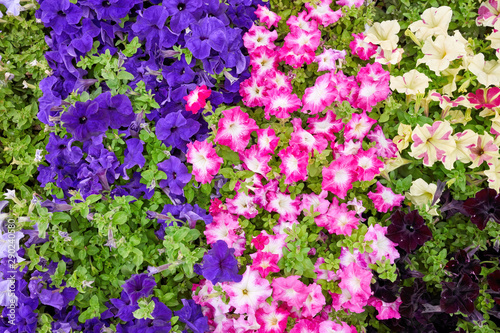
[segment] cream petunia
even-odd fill
[[[469,71],[476,75],[478,82],[482,84],[487,87],[491,85],[498,86],[500,85],[500,62],[495,60],[491,61],[485,61],[484,54],[480,53],[475,56],[474,57],[468,67]]]
[[[400,26],[396,19],[390,21],[376,22],[366,33],[365,41],[370,42],[377,45],[380,45],[383,50],[390,52],[397,48],[397,44],[399,40],[398,34],[400,30]]]
[[[500,20],[499,20],[495,23],[494,28],[495,32],[491,33],[488,37],[484,38],[491,41],[491,47],[494,49],[500,49]]]
[[[417,64],[424,63],[440,77],[440,72],[446,70],[449,66],[451,61],[458,59],[467,54],[463,44],[457,41],[455,37],[449,36],[439,35],[433,41],[431,37],[426,40],[422,48],[422,52],[424,53],[424,57],[418,60],[417,59]]]
[[[395,143],[398,148],[399,152],[401,152],[406,148],[408,147],[411,141],[412,129],[410,125],[405,125],[407,124],[400,123],[398,129],[398,135],[393,138],[393,142]]]
[[[489,169],[484,171],[484,174],[488,177],[489,187],[496,190],[498,193],[500,190],[500,161],[497,157],[489,162],[488,161]]]
[[[401,76],[396,77],[392,76],[390,78],[390,90],[396,90],[400,93],[404,93],[407,95],[415,95],[418,93],[425,93],[426,88],[428,88],[430,80],[425,74],[421,73],[414,69],[413,69]]]
[[[450,170],[453,168],[453,163],[456,161],[450,158],[450,157],[457,147],[455,141],[452,137],[453,130],[449,122],[445,121],[437,121],[430,125],[427,124],[423,126],[417,125],[413,132],[412,137],[413,143],[409,155],[415,158],[422,158],[424,166],[432,166],[437,161],[442,161],[445,167]]]
[[[421,16],[422,20],[417,21],[409,25],[409,29],[414,32],[416,37],[421,41],[425,40],[429,37],[439,35],[447,35],[448,27],[452,17],[453,12],[449,6],[443,6],[438,8],[433,7],[425,10]]]
[[[401,61],[404,50],[401,48],[396,48],[395,50],[391,51],[385,51],[383,50],[375,55],[375,62],[377,62],[383,65],[387,65],[390,64],[395,65],[399,63]]]
[[[431,204],[437,189],[437,184],[429,184],[420,178],[413,182],[411,187],[409,193],[406,193],[406,197],[415,205],[419,207],[426,205],[430,205]],[[437,215],[435,209],[428,212],[432,215]]]

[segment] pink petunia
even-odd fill
[[[314,19],[320,24],[326,27],[331,24],[337,22],[343,15],[341,9],[334,11],[330,8],[330,3],[331,5],[332,0],[319,0],[321,1],[314,6],[309,3],[305,3],[306,8],[307,8],[309,13],[307,17],[309,19]]]
[[[381,127],[378,125],[370,132],[366,136],[369,140],[376,143],[375,148],[377,152],[377,156],[388,158],[393,158],[397,156],[398,149],[396,143],[395,145],[393,141],[386,138]]]
[[[267,8],[266,6],[256,5],[258,6],[258,8],[255,12],[255,14],[261,22],[266,24],[268,29],[269,29],[273,26],[278,27],[278,23],[281,19],[281,17]]]
[[[199,110],[204,108],[206,104],[206,100],[211,94],[211,90],[207,89],[206,85],[201,85],[203,86],[198,86],[186,96],[182,97],[187,101],[186,108],[187,111],[191,111],[193,114],[197,114]]]
[[[193,165],[192,173],[194,174],[196,181],[203,183],[209,183],[218,172],[223,161],[223,159],[216,154],[216,152],[211,143],[204,141],[202,142],[197,141],[187,144],[188,151],[186,155],[187,161]]]
[[[282,306],[278,307],[277,302],[274,302],[270,305],[264,302],[263,306],[256,311],[255,315],[257,322],[261,327],[255,333],[281,333],[285,332],[287,324],[288,317],[290,313]]]
[[[384,163],[376,157],[376,149],[373,147],[366,151],[360,150],[355,156],[357,163],[357,170],[358,180],[365,181],[369,181],[373,180],[376,175],[380,174],[380,172],[384,167]]]
[[[290,333],[319,333],[318,328],[319,330],[319,323],[316,321],[312,319],[299,319],[295,324],[293,328],[290,331]]]
[[[244,314],[249,313],[254,314],[259,307],[273,292],[268,281],[260,277],[259,273],[247,266],[246,270],[241,281],[238,283],[231,283],[223,284],[222,287],[229,297],[229,304],[235,308],[234,312],[238,314]]]
[[[270,115],[273,115],[280,119],[289,118],[291,113],[292,113],[300,108],[302,104],[300,100],[296,94],[292,94],[276,90],[271,90],[264,100],[265,104],[265,117],[268,121],[270,119]]]
[[[243,36],[243,42],[245,47],[251,52],[257,48],[261,46],[265,46],[271,49],[275,48],[274,42],[278,36],[277,31],[270,31],[264,27],[260,26],[254,24]]]
[[[335,272],[320,268],[321,265],[325,263],[325,261],[323,257],[318,257],[314,266],[315,267],[314,272],[317,274],[317,278],[313,281],[317,282],[319,280],[334,281],[338,280],[338,278]]]
[[[228,212],[235,215],[243,215],[245,218],[250,219],[254,217],[259,213],[254,202],[254,196],[250,194],[246,194],[243,192],[237,192],[235,196],[231,199],[226,199],[226,204]]]
[[[264,94],[267,88],[260,82],[257,77],[252,76],[244,81],[240,84],[239,92],[242,97],[243,102],[246,106],[251,107],[264,106]]]
[[[311,283],[307,288],[307,296],[304,302],[302,310],[302,316],[307,317],[313,317],[321,311],[326,302],[324,295],[323,295],[321,286],[315,283]]]
[[[363,5],[363,0],[337,0],[336,3],[337,5],[350,7],[355,6],[355,8],[358,8]]]
[[[375,307],[378,312],[376,318],[379,320],[398,319],[402,317],[399,312],[399,308],[402,303],[400,296],[395,301],[391,303],[387,303],[373,296],[368,300],[368,305]]]
[[[330,74],[324,74],[317,78],[314,86],[306,88],[302,99],[303,107],[301,112],[306,113],[310,110],[310,114],[316,114],[322,112],[325,108],[329,106],[334,102],[337,97],[338,93],[335,87],[334,82],[332,82]]]
[[[376,123],[376,120],[371,118],[364,112],[361,114],[354,113],[350,121],[345,125],[344,136],[346,141],[354,139],[362,140],[368,133],[371,129],[372,125]]]
[[[321,322],[319,326],[319,332],[323,332],[328,333],[332,332],[337,333],[357,333],[357,331],[355,327],[351,325],[350,327],[346,322],[341,322],[341,324],[328,320]]]
[[[268,153],[260,149],[257,145],[254,145],[239,154],[240,159],[244,164],[247,169],[259,174],[263,176],[267,179],[267,175],[272,169],[268,164],[272,156]]]
[[[250,133],[258,129],[258,127],[254,119],[250,118],[248,114],[244,112],[238,106],[231,109],[222,111],[224,117],[219,120],[217,133],[214,142],[227,146],[236,152],[243,152],[250,140]]]
[[[280,270],[277,264],[279,260],[279,255],[268,252],[260,251],[249,255],[251,256],[252,262],[251,269],[255,270],[259,272],[262,278],[266,278],[269,273],[274,272],[279,272]]]
[[[225,241],[228,245],[228,247],[232,247],[238,238],[238,234],[236,232],[240,227],[237,216],[235,216],[227,212],[218,214],[215,218],[213,222],[207,225],[204,233],[207,239],[207,243],[210,244],[217,242],[217,240],[221,240]]]
[[[341,253],[339,257],[340,263],[340,267],[343,269],[350,265],[351,263],[355,263],[359,265],[361,267],[365,269],[368,269],[368,265],[369,263],[368,259],[367,254],[366,252],[362,253],[358,250],[360,249],[355,248],[352,253],[351,253],[349,249],[345,247],[341,247]]]
[[[348,155],[349,156],[343,156],[335,160],[327,167],[322,169],[322,174],[323,178],[322,183],[322,190],[329,191],[338,196],[339,198],[344,199],[348,190],[352,189],[353,182],[357,181],[356,169],[357,167],[356,159],[352,156]]]
[[[370,247],[374,250],[369,255],[370,263],[377,263],[375,262],[384,258],[392,264],[394,263],[394,260],[400,257],[399,253],[396,248],[396,244],[394,243],[385,236],[387,232],[387,227],[383,227],[377,224],[373,225],[370,225],[364,239],[366,241],[364,242],[371,241]]]
[[[305,48],[303,53],[297,53],[291,48],[286,45],[283,45],[278,52],[279,57],[279,61],[285,61],[285,63],[293,67],[293,68],[297,68],[301,67],[304,63],[311,64],[314,60],[315,56],[315,52],[309,48]]]
[[[284,46],[292,51],[296,54],[300,54],[308,52],[314,53],[318,47],[320,43],[321,35],[321,31],[318,29],[310,31],[299,29],[293,29],[290,33],[285,36],[284,41]]]
[[[341,119],[336,119],[336,116],[333,111],[330,110],[326,112],[325,117],[320,118],[320,114],[313,118],[309,118],[308,121],[310,129],[310,133],[315,134],[322,135],[325,139],[329,141],[333,141],[336,139],[335,134],[341,131],[344,125]]]
[[[318,63],[318,72],[323,71],[335,71],[337,68],[337,60],[341,60],[345,59],[346,54],[345,50],[340,51],[333,49],[324,49],[323,53],[315,57],[315,62]]]
[[[392,209],[392,208],[400,206],[405,197],[402,195],[396,194],[389,188],[385,187],[379,182],[377,182],[377,188],[376,192],[369,192],[368,197],[372,200],[377,211],[380,212],[385,213]]]
[[[278,60],[277,53],[271,49],[265,46],[260,46],[253,50],[250,54],[250,64],[252,67],[252,75],[261,76],[265,76],[269,72],[275,72],[277,68],[278,64]]]
[[[260,76],[258,79],[260,84],[265,86],[267,91],[276,90],[283,92],[287,92],[291,93],[293,89],[291,83],[290,78],[288,77],[282,72],[278,70],[271,70],[267,71],[265,76]]]
[[[313,31],[317,30],[318,26],[318,24],[316,20],[309,20],[307,11],[302,11],[297,14],[297,16],[290,16],[286,23],[289,26],[290,30],[298,29],[310,32]]]
[[[328,191],[323,191],[318,195],[314,193],[306,194],[305,193],[301,195],[301,205],[300,207],[303,212],[304,210],[304,215],[308,216],[312,207],[313,212],[317,212],[321,214],[325,214],[329,208],[330,202],[326,199],[328,195]]]
[[[273,294],[273,298],[274,300],[286,302],[289,306],[293,307],[294,306],[298,309],[300,309],[308,296],[308,289],[306,285],[299,280],[300,276],[296,275],[291,276],[275,278],[272,282]]]
[[[334,198],[329,208],[327,213],[319,216],[315,220],[315,222],[318,226],[326,228],[330,234],[346,235],[350,236],[353,229],[357,229],[359,224],[359,220],[356,216],[356,213],[347,209],[347,205],[343,202],[340,206],[337,200],[338,199]]]
[[[302,128],[302,120],[299,118],[294,118],[291,122],[294,128],[294,132],[292,132],[289,144],[292,146],[296,146],[299,148],[311,153],[315,150],[320,153],[328,146],[328,142],[323,136],[317,135],[315,136],[310,133]]]
[[[367,299],[369,298],[372,292],[370,286],[373,275],[370,269],[363,268],[356,263],[352,263],[346,267],[339,272],[338,275],[341,280],[338,286],[342,289],[347,289],[352,296],[360,296]]]
[[[298,215],[300,215],[300,202],[299,198],[292,199],[290,195],[278,191],[274,192],[267,192],[267,199],[268,203],[266,209],[271,212],[277,212],[280,216],[280,220],[289,221],[293,221],[297,219]]]
[[[349,46],[353,55],[357,55],[361,60],[367,60],[371,57],[377,53],[377,45],[371,43],[364,40],[365,36],[362,32],[358,34],[352,34],[354,41],[350,42]]]
[[[309,156],[307,151],[302,150],[296,146],[290,146],[287,148],[281,150],[278,154],[281,160],[280,168],[281,172],[285,175],[285,184],[291,184],[302,180],[303,181],[307,180],[307,168],[309,161]]]
[[[263,129],[259,129],[256,131],[258,136],[257,143],[259,150],[260,150],[264,153],[269,154],[273,154],[277,145],[278,145],[280,139],[275,134],[275,130],[270,127]]]

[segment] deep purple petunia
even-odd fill
[[[166,9],[171,17],[170,24],[171,30],[175,33],[179,33],[183,30],[187,28],[190,24],[196,21],[195,15],[201,14],[200,6],[204,3],[200,0],[170,0],[166,1],[163,1],[163,5]]]
[[[459,276],[463,274],[467,274],[476,281],[481,271],[481,265],[479,259],[471,259],[466,251],[460,249],[454,256],[453,260],[448,261],[444,268],[448,271],[452,273],[456,276]]]
[[[392,282],[390,280],[382,279],[378,276],[375,283],[370,285],[373,292],[373,296],[378,298],[387,303],[391,303],[397,300],[397,296],[399,288],[399,280]]]
[[[154,278],[147,276],[149,275],[144,273],[142,274],[135,274],[122,285],[123,290],[127,293],[132,303],[136,303],[140,298],[149,296],[156,285]]]
[[[441,295],[440,305],[443,311],[447,313],[455,313],[459,311],[465,314],[471,314],[474,310],[474,300],[479,296],[479,288],[478,284],[472,281],[468,274],[463,274],[458,282],[442,282],[443,288]]]
[[[488,274],[487,278],[488,284],[493,291],[499,292],[500,290],[500,270],[497,270],[493,272],[489,274]]]
[[[75,25],[79,23],[81,18],[83,14],[81,9],[76,5],[69,2],[69,0],[52,0],[48,1],[45,1],[40,5],[41,17],[40,17],[45,26],[50,27],[58,34],[60,34],[71,25]]]
[[[125,95],[118,94],[120,95],[111,96],[111,92],[106,92],[96,97],[94,101],[99,103],[99,107],[101,112],[107,114],[110,120],[110,127],[114,129],[118,129],[121,127],[129,127],[131,123],[135,120],[136,116],[133,109],[130,99]]]
[[[124,152],[125,157],[124,162],[122,166],[125,179],[129,179],[126,174],[126,170],[131,168],[137,165],[140,169],[143,167],[146,161],[143,155],[144,146],[144,142],[137,138],[133,138],[126,141],[127,148]]]
[[[429,228],[425,224],[424,219],[419,215],[417,209],[405,215],[402,211],[397,211],[392,214],[390,218],[392,223],[388,228],[386,237],[398,244],[398,246],[407,252],[411,252],[419,247],[432,238],[432,234]]]
[[[201,306],[191,299],[189,300],[182,299],[183,307],[182,309],[174,312],[175,316],[178,316],[180,321],[186,323],[186,326],[190,329],[195,333],[204,333],[209,331],[208,321],[207,317],[204,316],[202,312]]]
[[[205,255],[201,266],[197,266],[196,270],[208,280],[210,280],[214,285],[218,282],[240,282],[243,276],[238,274],[238,262],[234,256],[234,248],[229,249],[227,243],[222,240],[218,240],[216,243],[212,244],[212,249]]]
[[[192,176],[188,171],[187,167],[175,156],[171,156],[169,159],[162,162],[158,164],[158,169],[166,173],[168,179],[164,180],[161,180],[159,184],[160,188],[168,187],[171,193],[178,195],[183,195],[183,189],[186,184],[191,180]]]
[[[136,303],[131,301],[128,295],[125,291],[122,291],[121,298],[117,299],[110,299],[111,303],[118,309],[116,316],[117,317],[125,322],[134,320],[133,312],[140,308]]]
[[[92,138],[94,143],[100,143],[102,140],[102,135],[107,129],[109,125],[109,118],[107,114],[99,111],[99,103],[90,100],[86,102],[76,102],[74,106],[69,107],[68,111],[62,114],[61,119],[65,128],[73,135],[73,138],[79,141],[85,141]]]
[[[50,133],[49,137],[49,141],[45,149],[49,152],[45,157],[46,160],[51,163],[55,159],[58,157],[61,157],[69,163],[76,163],[82,159],[83,155],[81,148],[72,145],[74,140],[70,139],[65,136],[61,138],[54,133]]]
[[[133,0],[87,0],[86,4],[96,12],[97,17],[99,20],[103,19],[107,20],[111,19],[117,21],[122,18],[126,16],[132,8],[138,2]]]
[[[132,31],[141,39],[146,39],[146,49],[151,50],[156,46],[170,47],[176,43],[178,36],[170,31],[165,25],[165,23],[169,15],[166,9],[162,6],[151,6],[143,11],[142,15],[138,17],[136,22],[132,26]]]
[[[471,218],[471,222],[477,226],[481,231],[485,228],[487,223],[491,220],[495,221],[496,223],[500,223],[500,197],[494,189],[487,188],[477,192],[474,198],[470,198],[465,201],[463,206],[466,212]]]
[[[156,127],[156,134],[158,139],[163,141],[166,145],[183,150],[188,142],[190,142],[190,137],[197,133],[200,127],[200,123],[192,119],[186,119],[181,112],[175,112],[167,115],[166,117],[159,120]]]
[[[221,52],[226,46],[227,41],[226,38],[226,30],[224,24],[218,19],[214,17],[207,17],[202,19],[195,24],[191,24],[191,28],[192,30],[188,36],[186,36],[186,45],[196,59],[206,59],[210,54],[211,49]]]

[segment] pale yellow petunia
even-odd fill
[[[449,36],[439,35],[433,41],[431,37],[426,40],[422,48],[422,52],[424,53],[424,57],[418,60],[417,59],[417,64],[424,63],[440,77],[440,72],[445,70],[450,66],[450,62],[466,55],[466,51],[464,45],[457,41],[455,37]]]
[[[407,124],[400,123],[398,129],[398,135],[393,138],[393,142],[395,143],[398,148],[399,152],[401,152],[406,148],[408,147],[411,141],[412,129],[410,125],[405,125]]]
[[[421,41],[423,41],[432,36],[443,35],[447,35],[448,27],[452,17],[453,12],[449,6],[443,6],[438,8],[433,7],[425,10],[421,16],[422,20],[417,21],[409,25],[409,29],[414,32],[416,37]]]
[[[437,184],[429,184],[420,178],[413,182],[409,192],[406,193],[406,197],[417,207],[422,207],[425,205],[429,205],[431,204],[437,189]],[[433,209],[428,212],[432,215],[437,215],[436,209]]]
[[[484,54],[481,53],[474,56],[468,67],[469,71],[476,75],[478,82],[482,84],[487,87],[492,85],[495,86],[500,86],[500,62],[495,60],[491,61],[485,61]]]
[[[365,41],[370,42],[377,45],[380,45],[383,50],[391,52],[397,48],[397,44],[399,40],[398,34],[400,30],[400,26],[396,19],[390,21],[376,22],[366,33]]]
[[[421,73],[414,69],[413,69],[401,76],[396,77],[392,76],[390,78],[390,90],[396,90],[400,93],[404,93],[407,95],[415,95],[418,93],[424,94],[426,89],[429,85],[430,80],[425,74]]]

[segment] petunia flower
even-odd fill
[[[384,133],[380,125],[378,125],[365,136],[372,142],[376,142],[375,149],[376,147],[376,155],[380,157],[389,158],[393,158],[397,156],[398,148],[392,141],[386,138]]]
[[[417,64],[424,63],[428,66],[430,70],[434,71],[437,76],[440,76],[440,72],[446,70],[450,65],[451,61],[458,59],[466,55],[466,51],[464,45],[461,43],[457,42],[456,38],[448,35],[439,35],[434,40],[430,38],[425,41],[422,50],[424,57],[417,60]]]
[[[74,139],[80,141],[85,141],[91,139],[94,143],[98,143],[102,141],[102,136],[109,126],[109,116],[100,110],[97,102],[90,100],[86,102],[76,102],[74,106],[70,106],[67,111],[63,113],[61,117],[64,127],[66,127],[69,133],[72,134]]]
[[[212,49],[219,52],[223,51],[226,46],[227,41],[225,24],[215,17],[206,17],[196,22],[192,23],[190,27],[192,31],[186,35],[186,47],[190,50],[194,57],[201,60],[205,59],[209,56]],[[193,2],[198,0],[189,0]]]
[[[194,114],[197,114],[199,110],[204,108],[206,104],[206,99],[210,97],[211,93],[211,89],[207,89],[206,85],[201,85],[203,86],[198,86],[186,96],[182,98],[187,101],[186,106],[186,111],[190,111]]]
[[[257,144],[260,151],[265,154],[273,154],[279,142],[280,138],[276,136],[274,129],[273,130],[270,126],[268,128],[256,130],[258,139],[257,140]]]
[[[236,152],[242,152],[247,146],[250,139],[250,133],[258,129],[258,127],[254,119],[250,118],[248,114],[240,109],[240,107],[234,107],[234,108],[222,111],[223,118],[219,120],[217,133],[214,142],[223,145],[227,146]]]
[[[371,129],[372,125],[376,123],[376,120],[371,118],[364,112],[361,114],[354,113],[349,121],[345,126],[344,133],[344,137],[346,141],[353,139],[357,139],[362,140],[368,133]]]
[[[331,105],[335,100],[338,94],[334,84],[331,80],[331,74],[324,74],[317,78],[314,85],[305,89],[305,92],[302,98],[303,107],[301,112],[307,113],[309,110],[311,115],[317,114],[321,112],[327,107]]]
[[[256,145],[254,145],[239,154],[240,159],[244,164],[247,169],[259,174],[263,176],[267,179],[267,175],[272,169],[268,164],[272,157],[269,153],[266,153],[262,150]]]
[[[270,115],[273,115],[280,119],[284,119],[289,118],[292,113],[300,108],[302,104],[300,99],[298,98],[296,94],[291,94],[288,92],[273,90],[266,96],[264,100],[265,106],[265,117],[268,121],[270,119]]]
[[[453,13],[450,7],[446,6],[442,6],[438,8],[429,8],[424,11],[421,16],[422,20],[416,21],[409,25],[409,29],[414,32],[417,39],[421,41],[425,41],[429,37],[433,36],[446,35],[448,34],[448,27],[451,21],[452,15]]]
[[[206,141],[202,142],[196,141],[193,143],[188,143],[187,145],[188,151],[186,155],[187,162],[193,164],[193,170],[192,172],[195,176],[196,181],[203,183],[208,183],[212,180],[213,176],[217,174],[223,161],[223,159],[217,155],[217,154],[211,143]]]
[[[191,137],[196,134],[201,126],[199,122],[193,119],[184,117],[181,110],[167,114],[164,118],[159,119],[156,125],[156,135],[159,140],[163,141],[166,145],[175,147],[185,151],[187,143],[191,141]]]
[[[310,129],[309,132],[313,134],[321,135],[322,136],[329,141],[334,141],[336,138],[335,133],[337,133],[342,129],[344,125],[341,119],[336,119],[336,116],[334,112],[330,110],[328,110],[325,115],[325,117],[320,118],[320,114],[313,118],[309,117],[307,121],[309,124]]]
[[[424,219],[419,215],[417,209],[406,214],[400,211],[394,212],[390,217],[392,224],[388,227],[386,236],[392,241],[398,244],[399,247],[409,253],[411,253],[421,246],[426,242],[432,238],[432,234],[430,230],[426,225]]]
[[[482,135],[478,135],[475,143],[468,146],[469,152],[469,156],[472,161],[472,164],[468,166],[473,169],[481,165],[483,162],[487,162],[494,158],[496,159],[500,156],[499,153],[499,147],[495,143],[493,138],[489,134],[485,133]]]
[[[373,202],[376,210],[380,212],[385,213],[390,210],[396,207],[400,206],[405,197],[402,195],[396,194],[389,188],[385,187],[379,182],[377,182],[377,188],[376,192],[369,192],[368,196]]]
[[[274,272],[279,272],[280,270],[277,264],[279,260],[279,255],[268,252],[259,251],[250,255],[252,262],[251,269],[259,272],[262,278],[266,278],[269,273]]]
[[[496,107],[500,106],[500,87],[491,87],[489,88],[483,88],[477,89],[475,93],[468,93],[467,97],[470,103],[477,109],[487,108],[492,109]]]
[[[218,241],[212,244],[212,248],[204,255],[202,264],[195,267],[195,271],[202,275],[214,285],[219,282],[241,282],[242,276],[238,274],[238,263],[234,256],[234,249],[229,249],[227,243],[222,240],[216,240]]]
[[[337,60],[341,60],[345,59],[346,54],[345,50],[340,51],[333,49],[327,49],[325,48],[323,52],[315,58],[314,62],[318,63],[318,72],[323,71],[335,71],[337,68]]]
[[[286,302],[289,306],[293,306],[300,309],[308,296],[308,288],[304,283],[299,280],[300,276],[296,275],[292,275],[285,278],[281,277],[273,279],[272,283],[273,295],[273,299],[277,301],[281,301]]]
[[[422,207],[425,205],[430,205],[434,198],[437,189],[437,185],[432,183],[428,184],[426,181],[420,178],[413,181],[409,191],[406,195],[407,198],[411,200],[412,203],[418,207]],[[433,214],[431,210],[431,215],[437,215],[437,211],[433,210]]]
[[[272,50],[266,46],[260,46],[253,50],[250,55],[250,64],[252,67],[252,74],[260,77],[267,76],[267,72],[275,72],[278,65],[277,60],[277,53]]]
[[[391,81],[390,86],[391,90],[395,90],[401,93],[408,95],[424,94],[429,85],[430,79],[426,75],[421,73],[414,69],[413,69],[401,76],[395,77],[391,76]]]
[[[136,303],[140,298],[149,296],[156,285],[154,278],[148,276],[148,274],[135,274],[122,285],[123,290],[126,292],[132,303]]]
[[[487,87],[490,86],[500,86],[500,62],[496,60],[486,61],[483,53],[479,53],[473,57],[468,66],[468,70],[474,74],[477,78],[478,82],[482,84]]]
[[[358,8],[362,6],[363,4],[363,0],[337,0],[336,3],[338,5],[342,6],[346,6],[350,8],[354,6],[356,8]]]
[[[369,253],[369,259],[372,264],[376,263],[376,261],[386,259],[393,265],[395,259],[399,259],[400,255],[396,248],[396,244],[386,237],[388,227],[383,227],[378,224],[374,224],[369,226],[364,238],[364,242],[372,241],[369,246],[373,249],[373,252]]]
[[[300,181],[306,181],[308,176],[307,175],[307,168],[309,161],[309,156],[307,152],[303,150],[296,146],[290,146],[287,148],[282,150],[277,154],[280,158],[281,162],[280,167],[281,172],[285,175],[285,184],[291,184]]]
[[[367,60],[371,57],[377,53],[377,45],[370,43],[365,41],[365,35],[363,32],[358,34],[352,34],[354,40],[350,42],[349,46],[353,55],[357,55],[361,60]]]
[[[183,189],[187,183],[191,180],[192,176],[189,172],[185,164],[180,161],[180,159],[172,155],[168,160],[158,163],[158,170],[164,171],[168,178],[160,180],[159,185],[162,188],[168,187],[171,193],[178,195],[183,195]]]
[[[247,266],[246,270],[241,281],[237,283],[233,283],[223,284],[222,287],[229,297],[229,304],[235,308],[234,312],[238,314],[254,314],[259,307],[273,292],[268,281],[260,277],[258,272]]]
[[[289,26],[290,30],[297,29],[299,29],[307,31],[312,31],[317,29],[318,27],[318,22],[315,20],[309,20],[308,16],[308,12],[304,10],[298,13],[297,16],[290,16],[286,23]]]
[[[171,0],[161,3],[167,10],[170,17],[170,28],[173,32],[178,34],[183,30],[187,28],[190,24],[196,21],[196,15],[203,3],[201,0]]]
[[[475,299],[479,296],[479,291],[480,289],[477,283],[473,282],[468,274],[463,274],[460,278],[458,282],[442,282],[443,288],[441,295],[440,306],[443,311],[447,313],[455,313],[459,311],[467,315],[471,314],[475,310],[474,303]]]
[[[170,31],[170,29],[164,26],[168,17],[168,12],[163,6],[151,6],[143,11],[138,17],[136,22],[132,26],[132,32],[140,38],[146,40],[146,48],[151,50],[154,46],[159,47],[169,47],[175,44],[177,41],[178,36]]]
[[[500,223],[500,197],[494,189],[482,189],[481,191],[477,192],[474,198],[470,198],[466,200],[463,206],[466,212],[471,218],[471,222],[477,226],[481,231],[486,227],[487,223],[491,220],[495,221],[496,223]]]
[[[237,216],[230,214],[227,212],[223,212],[214,217],[213,222],[207,225],[205,229],[204,233],[207,239],[207,243],[210,244],[216,243],[218,240],[222,240],[226,242],[229,247],[233,247],[239,236],[236,232],[240,227]]]
[[[185,323],[187,327],[195,333],[203,333],[209,331],[208,318],[203,315],[202,309],[200,305],[196,304],[194,300],[190,299],[188,300],[182,299],[183,308],[179,310],[174,312],[174,315],[178,317],[181,322]]]
[[[257,322],[260,326],[258,333],[280,333],[284,332],[287,326],[287,321],[290,314],[288,310],[283,306],[278,307],[277,302],[274,302],[270,305],[266,303],[256,311],[255,315]]]
[[[489,0],[482,2],[478,10],[478,16],[476,19],[476,24],[479,26],[493,27],[496,23],[500,14],[500,2],[496,0]]]
[[[437,121],[430,125],[426,124],[423,126],[417,125],[412,134],[413,143],[409,155],[415,158],[423,158],[423,164],[426,166],[432,166],[437,161],[442,161],[445,166],[448,170],[452,170],[455,160],[448,158],[456,148],[456,142],[453,140],[452,135],[453,130],[448,121]]]
[[[325,227],[330,234],[345,235],[351,236],[353,229],[357,229],[359,224],[359,220],[356,216],[356,212],[351,210],[347,210],[347,204],[343,203],[339,205],[338,200],[334,198],[327,212],[315,218],[315,223],[321,227]]]
[[[264,27],[260,26],[254,24],[243,36],[243,42],[245,47],[251,52],[258,47],[265,46],[271,49],[276,48],[273,42],[277,39],[278,35],[276,30],[270,31]]]
[[[326,27],[331,24],[336,23],[343,15],[341,9],[334,11],[329,7],[332,2],[332,0],[321,0],[314,6],[309,3],[305,3],[306,9],[307,7],[309,14],[306,18],[316,20],[320,24]]]
[[[322,189],[333,193],[343,200],[347,194],[347,191],[351,189],[353,182],[357,180],[356,169],[356,159],[351,156],[343,156],[333,161],[328,167],[322,169],[322,174],[323,178],[322,183]]]
[[[381,160],[377,158],[376,149],[373,147],[365,151],[361,151],[354,155],[356,159],[357,163],[357,169],[356,171],[358,180],[363,181],[369,181],[373,180],[376,175],[380,174],[380,171],[384,168],[384,164]]]
[[[371,27],[370,27],[366,33],[365,41],[373,44],[380,45],[384,52],[391,52],[397,48],[397,44],[399,39],[398,34],[400,30],[400,24],[395,20],[390,21],[377,22]]]
[[[43,23],[47,26],[49,26],[53,29],[56,34],[60,35],[64,30],[69,29],[79,23],[83,15],[83,13],[80,7],[72,3],[68,0],[54,0],[52,1],[45,1],[40,4],[41,17],[40,18]]]
[[[266,6],[262,6],[258,4],[257,7],[257,11],[256,9],[255,14],[261,22],[266,24],[268,29],[269,29],[273,26],[278,27],[278,24],[281,19],[281,17],[275,13],[270,10]]]
[[[399,308],[403,301],[399,297],[395,302],[387,303],[377,298],[372,296],[368,301],[368,305],[375,307],[378,313],[375,317],[379,320],[398,319],[402,317],[399,312]]]

